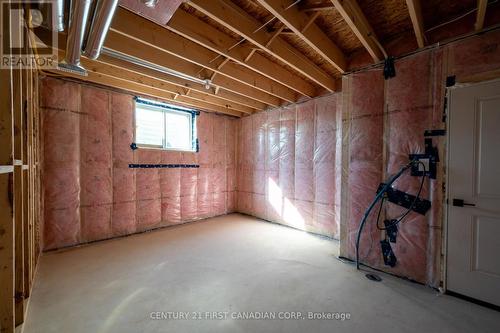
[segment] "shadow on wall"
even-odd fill
[[[339,197],[337,191],[340,181],[340,172],[336,172],[340,160],[337,155],[340,151],[337,146],[340,142],[337,121],[340,99],[338,93],[299,104],[259,113],[240,119],[238,129],[238,165],[239,173],[237,177],[237,210],[263,219],[334,238],[339,238]]]

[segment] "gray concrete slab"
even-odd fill
[[[500,313],[450,296],[442,295],[427,287],[382,274],[383,282],[369,281],[351,265],[337,261],[338,243],[303,232],[238,214],[233,214],[185,225],[47,254],[41,257],[24,329],[26,333],[44,332],[98,333],[121,332],[415,332],[500,332]],[[310,312],[321,319],[309,319]]]

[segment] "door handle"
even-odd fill
[[[474,204],[464,202],[464,200],[462,199],[453,199],[453,206],[459,207],[470,206],[477,206]]]

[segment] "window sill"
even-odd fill
[[[147,149],[148,150],[167,151],[179,152],[194,153],[198,153],[194,150],[182,149],[166,148],[150,146],[137,145],[137,149],[143,150]]]

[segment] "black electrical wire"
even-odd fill
[[[383,196],[388,189],[400,176],[414,164],[418,162],[417,160],[412,160],[412,161],[400,169],[397,174],[390,178],[381,190],[377,194],[375,198],[368,208],[365,212],[359,226],[356,241],[356,267],[359,271],[359,246],[362,230],[371,211],[376,204]]]
[[[383,196],[381,200],[381,201],[378,212],[377,217],[377,224],[380,218],[383,207],[384,202],[385,198],[385,196]],[[370,229],[370,236],[371,234],[370,241],[370,246],[368,250],[368,254],[370,253],[372,249],[373,243],[372,229]]]
[[[399,218],[395,219],[396,221],[384,227],[380,227],[379,223],[380,219],[380,210],[379,213],[376,223],[377,229],[382,230],[387,230],[387,229],[399,224],[414,208],[420,197],[422,191],[426,176],[426,171],[425,164],[420,161],[415,162],[423,166],[423,172],[419,189],[412,203],[405,213],[400,216]],[[383,205],[383,201],[382,199],[381,205]]]

